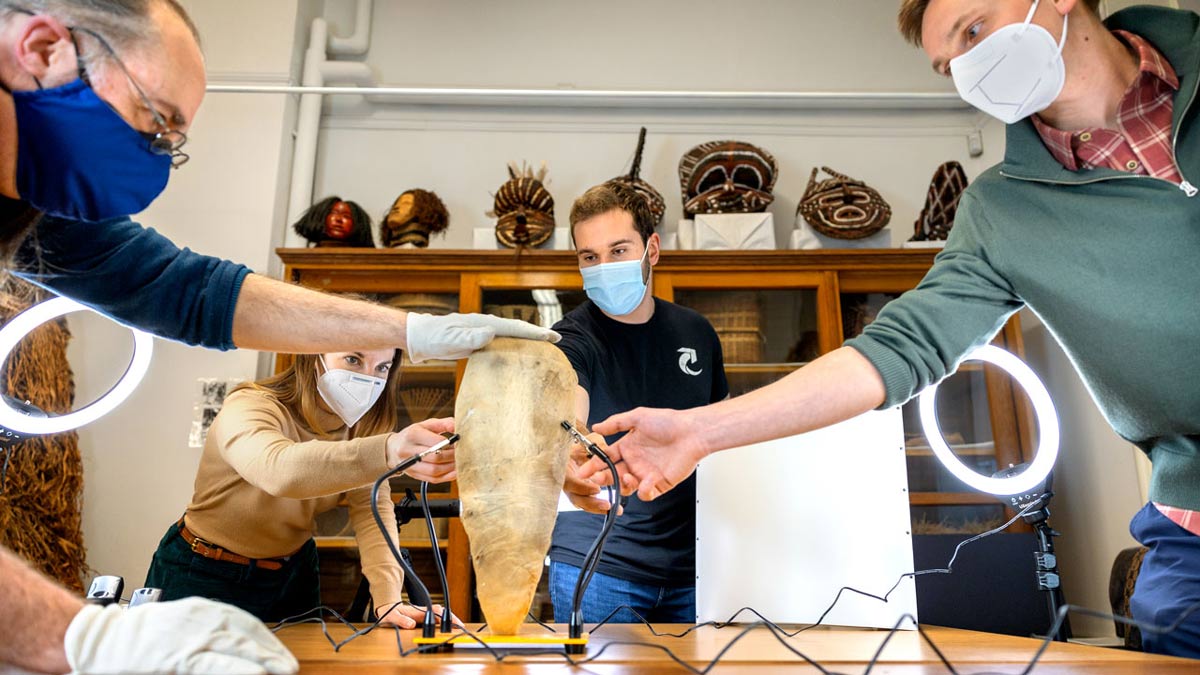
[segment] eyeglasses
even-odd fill
[[[70,27],[69,30],[81,32],[94,38],[100,43],[120,69],[151,115],[158,128],[157,132],[138,132],[147,140],[150,151],[156,154],[170,156],[172,167],[177,169],[186,163],[191,158],[181,148],[187,143],[187,137],[184,132],[170,128],[165,120],[155,107],[111,46],[101,35],[89,29],[80,27]],[[77,56],[80,62],[80,76],[91,86],[83,62],[83,57],[76,44]]]
[[[157,132],[139,132],[147,141],[149,149],[154,154],[169,156],[173,168],[179,168],[189,160],[190,156],[182,151],[182,147],[187,143],[187,137],[185,133],[170,128],[165,120],[133,77],[115,51],[104,37],[92,30],[81,27],[67,27],[72,33],[72,39],[75,44],[80,78],[90,87],[91,83],[84,65],[84,58],[73,33],[77,31],[84,33],[94,38],[99,42],[122,71],[130,84],[152,116],[158,128]],[[5,2],[0,3],[0,7],[6,7],[12,11],[33,16],[33,11],[15,4]]]

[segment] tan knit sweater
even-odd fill
[[[293,416],[287,408],[266,392],[244,388],[229,395],[209,430],[196,477],[193,497],[187,509],[186,524],[197,536],[233,552],[252,558],[282,557],[299,549],[313,534],[315,515],[333,509],[345,492],[360,553],[363,573],[368,578],[376,607],[386,607],[401,600],[402,575],[375,523],[370,508],[371,484],[387,470],[384,435],[347,440],[348,431],[338,416],[323,411],[319,422],[330,431],[321,441]],[[393,541],[398,541],[393,506],[386,482],[379,490],[379,510]]]

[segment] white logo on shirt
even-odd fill
[[[701,374],[703,370],[694,370],[690,369],[689,365],[699,362],[695,348],[681,348],[677,350],[680,353],[679,364],[680,369],[686,374],[693,376],[697,376]]]

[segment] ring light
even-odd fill
[[[1009,352],[991,345],[985,345],[967,354],[964,360],[978,360],[993,364],[1009,373],[1025,390],[1032,402],[1039,429],[1039,442],[1035,458],[1026,470],[1009,478],[998,478],[983,476],[965,465],[951,450],[944,438],[937,420],[935,405],[938,384],[931,385],[920,395],[919,408],[922,427],[933,452],[949,472],[966,484],[978,490],[1000,496],[1025,493],[1037,487],[1047,478],[1055,463],[1059,451],[1060,431],[1056,411],[1046,388],[1034,372],[1021,360]]]
[[[86,407],[68,414],[58,416],[34,417],[17,411],[0,398],[0,426],[28,434],[53,434],[71,430],[95,421],[120,405],[140,383],[147,371],[152,356],[153,338],[149,333],[130,328],[134,336],[134,350],[130,364],[121,378],[108,392]],[[69,298],[57,297],[30,307],[13,318],[0,329],[0,364],[4,363],[17,344],[26,336],[44,323],[76,311],[84,310],[95,311]]]

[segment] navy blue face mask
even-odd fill
[[[12,92],[17,120],[17,189],[21,199],[49,215],[86,221],[97,221],[137,213],[145,209],[166,187],[172,165],[172,156],[153,152],[146,136],[135,129],[97,95],[83,78],[57,88]]]

